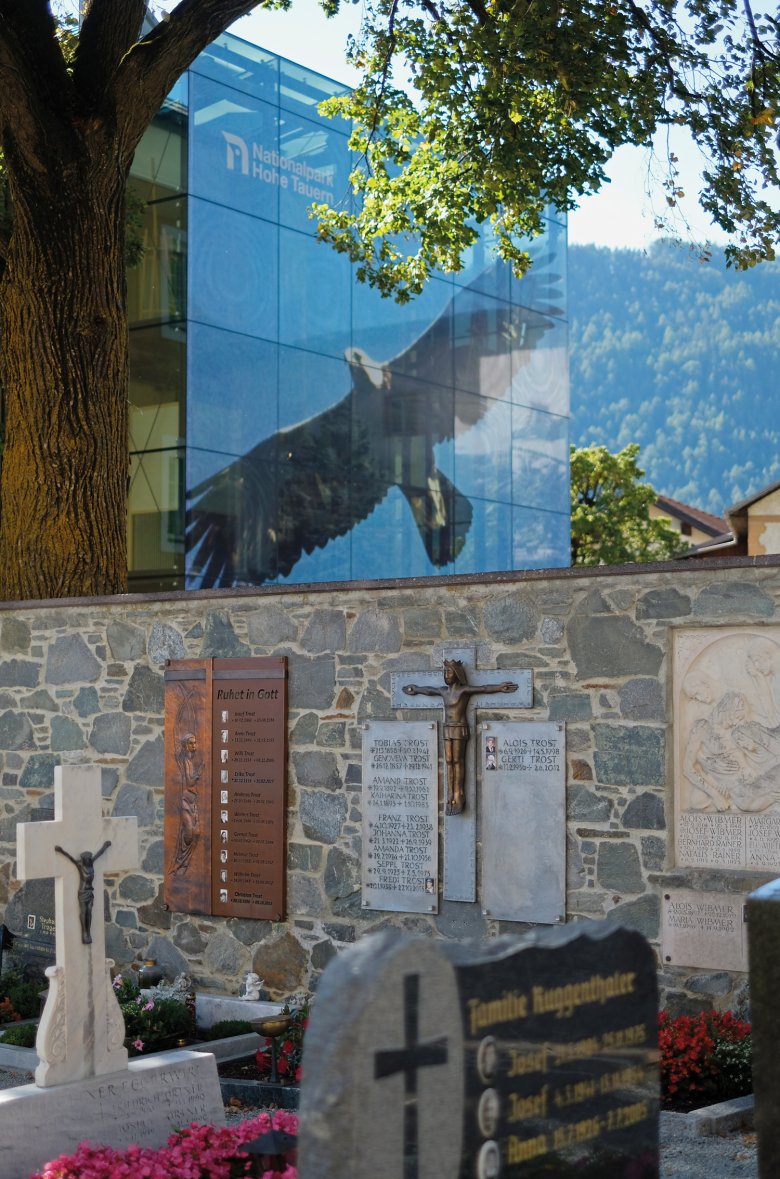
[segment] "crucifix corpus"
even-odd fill
[[[462,661],[445,659],[443,663],[444,686],[410,684],[403,686],[402,691],[409,696],[419,695],[439,697],[444,705],[444,746],[447,782],[446,816],[462,814],[465,805],[466,750],[470,737],[470,729],[467,717],[467,706],[473,695],[516,692],[519,686],[516,682],[506,681],[496,684],[469,685]]]
[[[96,766],[55,767],[55,820],[17,825],[17,876],[21,880],[55,877],[56,965],[47,969],[49,989],[35,1044],[40,1060],[35,1076],[37,1086],[47,1087],[127,1068],[127,1052],[124,1046],[124,1022],[110,978],[111,960],[105,958],[105,932],[102,913],[103,875],[138,867],[137,819],[102,817],[101,769]],[[92,923],[95,895],[99,898],[100,919]]]
[[[499,682],[495,671],[477,669],[475,648],[464,647],[442,651],[443,673],[429,671],[393,673],[391,679],[391,703],[394,708],[430,708],[440,701],[444,708],[444,756],[447,788],[444,853],[443,898],[468,902],[476,900],[476,778],[474,748],[470,738],[474,730],[475,710],[483,705],[479,697],[486,695],[501,695],[501,710],[533,707],[532,673],[530,669],[512,668],[506,671],[507,679]]]

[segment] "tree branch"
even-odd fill
[[[146,0],[121,0],[120,4],[108,3],[103,0],[91,0],[82,23],[73,63],[74,86],[78,94],[92,110],[101,106],[112,78],[123,57],[138,40],[146,8]]]
[[[0,122],[4,139],[11,128],[15,143],[23,150],[27,164],[40,172],[48,166],[42,141],[45,126],[50,122],[52,112],[65,112],[71,107],[72,91],[64,60],[56,38],[56,26],[45,0],[28,0],[22,5],[11,0],[0,0]]]
[[[130,48],[116,70],[112,90],[128,151],[131,155],[139,138],[179,76],[206,47],[235,20],[258,6],[257,0],[182,0],[171,13],[144,38]],[[93,0],[93,6],[105,4],[108,0]]]

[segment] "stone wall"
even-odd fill
[[[120,966],[155,956],[171,973],[186,969],[202,987],[235,991],[245,971],[255,968],[273,997],[311,987],[339,948],[388,923],[442,937],[489,936],[523,927],[488,921],[478,905],[443,901],[438,917],[391,915],[364,910],[360,891],[361,723],[368,719],[401,719],[390,706],[390,672],[436,667],[446,646],[475,645],[480,668],[531,667],[534,675],[534,708],[523,717],[566,722],[568,766],[568,919],[596,918],[625,923],[658,944],[661,892],[669,886],[744,893],[772,875],[674,869],[670,829],[672,810],[669,665],[672,627],[780,620],[780,559],[690,562],[617,570],[565,571],[405,583],[168,595],[154,600],[132,596],[87,602],[10,604],[0,609],[0,845],[0,900],[8,926],[18,930],[22,908],[15,879],[15,825],[50,803],[55,764],[92,761],[102,766],[105,801],[113,814],[139,817],[143,868],[109,884],[107,950]],[[202,918],[167,912],[162,902],[163,667],[167,658],[288,655],[290,699],[288,918],[283,924]],[[660,975],[666,999],[674,1009],[733,1005],[745,976],[667,968]]]

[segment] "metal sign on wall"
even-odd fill
[[[281,920],[285,914],[287,711],[287,662],[285,657],[169,661],[165,671],[165,902],[172,911],[261,919]]]

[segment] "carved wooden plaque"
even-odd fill
[[[166,669],[165,900],[172,910],[259,919],[282,920],[285,910],[286,839],[286,764],[287,670],[285,657],[171,662]]]

